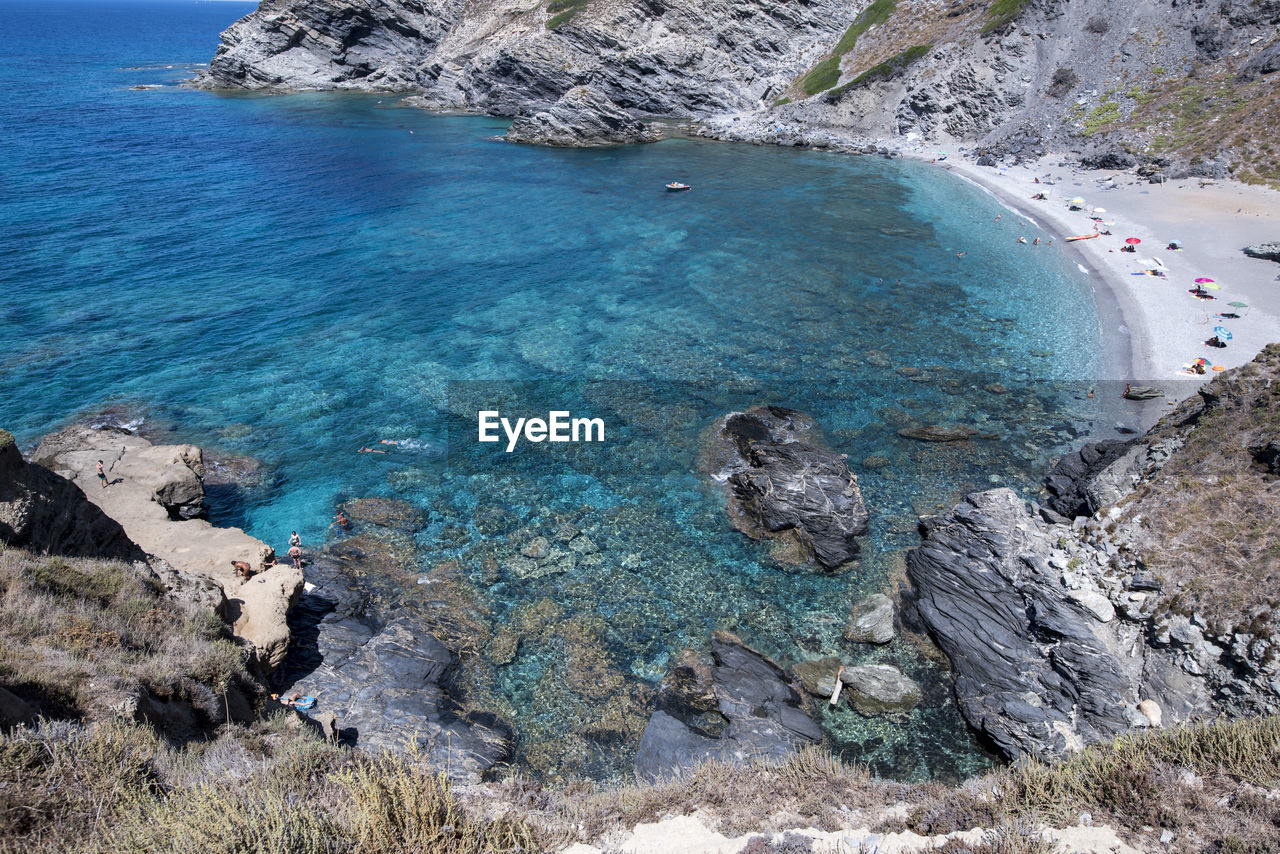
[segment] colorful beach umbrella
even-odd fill
[[[1233,337],[1229,330],[1221,326],[1217,326],[1214,330],[1215,334],[1220,338],[1225,340],[1229,340]]]
[[[1210,278],[1201,277],[1194,280],[1196,283],[1203,284],[1208,283],[1212,283],[1216,280]]]
[[[1125,240],[1125,243],[1131,245],[1136,245],[1141,243],[1141,239],[1134,237],[1130,237]]]

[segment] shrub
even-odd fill
[[[1046,91],[1049,96],[1056,98],[1061,98],[1075,88],[1079,81],[1079,77],[1073,69],[1061,65],[1053,73],[1050,84]]]
[[[1105,17],[1099,16],[1094,16],[1088,20],[1085,26],[1085,30],[1090,33],[1098,35],[1106,34],[1110,27],[1110,23]]]

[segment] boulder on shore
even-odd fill
[[[826,570],[836,569],[858,557],[860,550],[858,538],[868,530],[869,513],[865,507],[856,476],[849,471],[844,455],[808,442],[814,430],[814,421],[803,413],[770,405],[733,413],[723,419],[706,454],[705,466],[713,479],[725,483],[729,492],[728,512],[733,525],[752,538],[779,538],[794,547],[797,562],[811,562]]]
[[[506,141],[566,147],[589,147],[656,142],[662,135],[627,113],[599,92],[588,86],[577,86],[567,91],[548,109],[515,119],[505,134]]]
[[[892,640],[894,636],[894,603],[886,594],[876,593],[863,599],[855,605],[851,611],[849,623],[843,634],[844,638],[854,642],[884,644]]]

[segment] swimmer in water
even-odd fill
[[[379,443],[383,444],[397,446],[401,444],[400,440],[381,439]]]
[[[1026,244],[1027,242],[1024,236],[1019,236],[1018,240],[1017,238],[1017,243],[1022,244]]]
[[[962,251],[955,253],[957,258],[961,258],[966,256],[967,254],[967,249],[966,251]]]
[[[367,447],[362,447],[356,452],[361,453],[372,453],[385,454],[387,451],[379,450]]]

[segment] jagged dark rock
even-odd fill
[[[567,147],[587,147],[654,142],[661,138],[661,134],[626,113],[598,92],[585,85],[569,90],[547,110],[537,112],[530,116],[516,118],[504,136],[509,141]]]
[[[1264,260],[1268,260],[1280,262],[1280,241],[1275,241],[1244,247],[1243,252],[1248,256]]]
[[[1097,511],[1098,507],[1091,506],[1088,491],[1088,484],[1091,479],[1122,456],[1132,442],[1119,440],[1106,440],[1086,445],[1062,458],[1051,470],[1045,480],[1045,486],[1050,496],[1048,503],[1049,508],[1068,519],[1078,516],[1087,516]]]
[[[494,716],[466,712],[450,695],[460,665],[455,655],[406,613],[381,615],[372,595],[352,578],[359,572],[359,555],[337,556],[318,552],[305,569],[308,587],[290,612],[288,619],[295,641],[273,682],[281,693],[298,691],[318,698],[317,710],[334,715],[341,740],[368,748],[403,751],[415,746],[432,767],[456,778],[474,780],[488,768],[511,755],[514,735],[510,727]]]
[[[759,758],[781,758],[808,744],[820,742],[822,732],[804,710],[804,699],[779,666],[732,635],[718,631],[711,640],[712,665],[682,665],[665,681],[657,701],[658,705],[642,735],[635,758],[635,773],[642,782],[670,778],[709,759],[745,762]],[[718,719],[718,725],[708,730],[707,719]]]
[[[1008,489],[973,494],[945,516],[922,519],[923,545],[907,553],[907,570],[915,592],[915,608],[952,664],[957,699],[966,721],[1010,760],[1026,754],[1046,760],[1126,731],[1133,725],[1137,703],[1152,696],[1153,688],[1125,671],[1114,650],[1094,630],[1101,624],[1083,606],[1072,604],[1047,561],[1054,546],[1046,525],[1029,512],[1024,502]],[[1163,706],[1174,704],[1161,695],[1155,700]]]
[[[1239,77],[1242,81],[1253,81],[1262,76],[1280,71],[1280,42],[1274,42],[1255,54],[1242,68]]]
[[[730,497],[728,510],[733,524],[749,536],[781,538],[796,549],[796,560],[815,563],[822,569],[833,570],[855,559],[859,553],[858,537],[868,530],[869,513],[865,508],[855,475],[850,472],[844,456],[810,442],[815,427],[811,417],[782,407],[758,407],[730,414],[721,422],[704,463],[713,479],[726,483]]]

